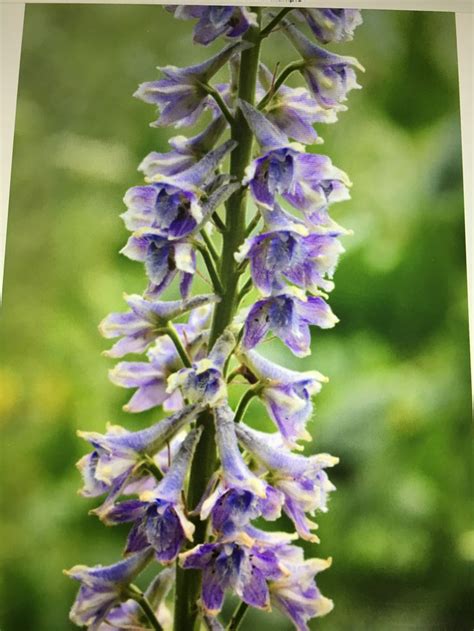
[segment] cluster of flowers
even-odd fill
[[[125,195],[124,225],[132,233],[122,251],[130,259],[142,262],[149,282],[144,295],[125,295],[128,311],[110,314],[100,325],[103,336],[118,339],[106,355],[115,358],[146,352],[146,361],[121,361],[109,372],[112,383],[136,390],[124,409],[135,413],[161,406],[170,415],[141,431],[130,431],[110,425],[106,433],[80,432],[93,449],[77,463],[84,479],[83,496],[106,498],[93,512],[107,525],[131,523],[122,561],[110,566],[76,566],[67,573],[82,583],[70,619],[93,630],[168,628],[172,617],[164,602],[175,578],[172,564],[178,559],[179,570],[202,570],[200,612],[210,629],[224,628],[217,618],[228,589],[253,608],[269,609],[272,603],[291,619],[297,629],[306,631],[308,619],[327,613],[334,605],[315,587],[314,576],[330,565],[330,560],[304,559],[302,549],[291,542],[296,538],[318,542],[310,515],[327,509],[327,495],[333,489],[325,470],[338,462],[329,454],[303,456],[298,441],[311,438],[305,426],[312,413],[312,397],[327,379],[317,371],[295,372],[276,364],[253,350],[271,331],[299,357],[310,354],[310,324],[329,329],[338,321],[326,301],[339,255],[344,251],[338,238],[346,232],[328,214],[329,205],[349,198],[349,178],[324,155],[306,153],[304,145],[321,142],[312,124],[334,122],[345,106],[347,92],[357,87],[355,69],[363,70],[355,58],[336,55],[312,42],[300,30],[306,24],[321,43],[349,40],[362,19],[358,10],[320,9],[264,10],[268,22],[263,28],[261,12],[239,7],[169,6],[177,19],[195,19],[194,42],[206,45],[223,35],[231,42],[204,63],[184,68],[162,67],[163,79],[140,85],[135,96],[160,108],[156,126],[186,127],[196,123],[204,111],[211,115],[206,129],[189,139],[178,135],[169,141],[171,151],[146,155],[139,168],[145,175],[145,185],[132,187]],[[223,326],[213,344],[211,314],[218,302],[231,299],[238,305],[238,288],[225,292],[209,228],[226,229],[217,209],[233,195],[248,189],[258,212],[234,257],[237,268],[251,277],[242,286],[258,290],[259,298]],[[301,58],[276,77],[264,64],[259,64],[255,104],[239,98],[238,72],[241,55],[277,28],[289,39]],[[218,466],[197,506],[186,505],[186,488],[189,470],[204,428],[198,419],[212,411]],[[220,139],[235,121],[238,112],[261,151],[247,167],[243,181],[221,171],[222,162],[239,144],[235,134],[219,145]],[[247,404],[254,395],[262,401],[278,431],[263,433],[242,422]],[[198,251],[202,254],[214,291],[206,295],[190,296]],[[297,533],[267,532],[252,525],[254,519],[276,520],[284,511]],[[143,594],[132,582],[153,559],[165,566]],[[237,375],[249,385],[235,412],[228,403],[227,388]],[[208,539],[189,549],[199,519],[208,522]],[[162,301],[158,298],[177,276],[182,299]],[[230,61],[233,80],[211,86],[210,81]],[[301,72],[308,88],[283,85],[293,70]],[[255,235],[259,219],[264,228]]]

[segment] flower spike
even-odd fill
[[[335,203],[349,199],[350,178],[325,155],[317,154],[308,146],[323,142],[313,125],[335,123],[350,91],[358,87],[355,70],[364,70],[355,58],[334,54],[303,35],[294,24],[306,22],[319,43],[349,41],[362,18],[355,9],[249,8],[234,6],[169,5],[164,8],[178,19],[192,20],[193,42],[206,46],[217,40],[217,53],[189,67],[160,66],[160,79],[140,84],[134,96],[157,107],[157,119],[150,127],[199,127],[188,136],[173,135],[166,146],[147,154],[138,167],[145,180],[126,190],[122,218],[129,235],[120,252],[130,260],[141,263],[148,283],[141,294],[124,295],[127,311],[110,313],[100,324],[100,333],[114,344],[104,355],[121,360],[108,372],[112,384],[134,390],[123,411],[143,414],[137,420],[146,424],[135,431],[109,424],[105,433],[79,432],[92,448],[77,463],[83,479],[82,496],[102,498],[102,504],[90,511],[106,525],[130,524],[121,561],[107,567],[76,566],[67,573],[82,584],[70,614],[71,621],[92,631],[163,629],[190,630],[203,625],[210,631],[237,628],[248,606],[266,611],[276,607],[298,631],[309,631],[309,620],[329,613],[334,603],[320,593],[314,577],[330,565],[330,559],[306,559],[296,540],[316,541],[314,514],[327,511],[329,494],[335,489],[325,472],[339,460],[325,453],[303,456],[300,441],[311,439],[308,423],[313,413],[313,398],[328,379],[317,370],[293,371],[264,357],[258,347],[271,332],[299,358],[311,353],[311,326],[329,330],[338,320],[327,301],[340,255],[345,252],[340,239],[349,233],[329,216]],[[280,72],[278,54],[269,68],[260,62],[260,49],[281,30],[300,54]],[[256,397],[274,425],[273,434],[254,429],[250,402]],[[154,572],[143,592],[131,582],[153,560],[169,568]],[[225,625],[219,615],[229,591],[241,601]],[[290,532],[277,532],[265,525],[285,512]],[[298,69],[308,87],[284,84]],[[174,610],[164,601],[175,581]],[[234,387],[247,386],[235,407]],[[213,293],[198,293],[202,282],[213,288]]]

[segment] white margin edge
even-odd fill
[[[465,218],[466,258],[469,319],[469,328],[472,396],[474,402],[474,187],[473,183],[474,167],[473,153],[474,137],[474,83],[473,79],[474,69],[474,14],[456,13],[456,27],[458,58],[462,148],[463,182]]]
[[[0,4],[0,136],[1,140],[0,147],[0,301],[1,303],[4,272],[8,213],[15,121],[16,106],[18,86],[25,4]]]

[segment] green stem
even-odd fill
[[[239,304],[243,299],[251,290],[253,287],[253,279],[250,277],[244,284],[239,292],[238,296],[238,300]]]
[[[215,226],[221,233],[225,231],[225,225],[223,221],[221,219],[217,212],[213,212],[215,213],[212,213],[212,220]]]
[[[163,475],[151,456],[146,455],[144,461],[144,465],[145,469],[155,477],[157,481],[158,481],[162,480],[163,476]]]
[[[252,387],[248,389],[245,393],[240,400],[235,413],[234,420],[235,423],[239,423],[242,419],[250,402],[254,397],[258,395],[259,388]]]
[[[227,631],[237,631],[244,617],[248,610],[248,604],[242,601],[235,611],[227,627]]]
[[[276,79],[274,83],[258,104],[257,107],[260,110],[264,109],[265,107],[271,100],[281,86],[291,74],[295,71],[301,69],[305,65],[305,61],[299,61],[288,64]]]
[[[292,9],[292,7],[288,7],[290,8],[285,8],[281,10],[262,30],[260,34],[260,39],[262,40],[268,36],[280,22]]]
[[[198,82],[201,87],[211,96],[213,97],[221,111],[224,116],[232,128],[234,124],[235,120],[231,113],[220,94],[217,90],[208,84]]]
[[[210,411],[206,411],[199,416],[198,422],[204,429],[199,442],[200,450],[196,450],[191,469],[193,477],[190,478],[187,500],[187,506],[194,509],[204,493],[205,488],[215,469],[216,456],[213,426],[213,416]],[[177,565],[175,600],[174,623],[174,631],[193,631],[199,613],[197,602],[199,596],[201,575],[200,570],[183,570]],[[192,518],[195,528],[193,545],[204,542],[206,538],[207,522],[196,517]]]
[[[239,368],[236,368],[230,372],[227,378],[227,384],[230,384],[235,378],[241,374],[241,366],[237,367]]]
[[[129,585],[127,592],[128,592],[129,597],[136,601],[139,605],[144,613],[152,628],[156,631],[163,631],[162,627],[158,621],[154,613],[151,605],[144,593],[134,585]]]
[[[245,258],[239,265],[238,268],[239,274],[242,274],[245,270],[247,267],[249,263],[249,259]]]
[[[211,239],[204,228],[200,231],[200,233],[204,242],[205,243],[212,258],[216,264],[219,260],[219,257],[213,243]]]
[[[226,203],[226,218],[223,236],[221,264],[219,274],[223,289],[221,301],[215,306],[209,341],[209,349],[213,346],[216,340],[233,319],[237,306],[238,284],[240,273],[234,254],[245,239],[246,211],[246,188],[239,188]],[[187,503],[190,508],[195,508],[204,493],[206,486],[216,467],[216,451],[212,412],[206,411],[199,416],[197,422],[204,430],[196,450],[191,469]],[[201,575],[197,570],[183,570],[178,567],[177,576],[174,631],[193,631],[199,614],[196,602],[199,596]],[[260,27],[252,27],[243,38],[252,43],[252,47],[242,52],[241,57],[238,97],[252,104],[255,100],[255,93],[260,51]],[[230,161],[230,175],[241,182],[251,158],[253,135],[242,113],[239,108],[231,129],[231,137],[239,143],[232,153]],[[202,543],[206,540],[207,523],[195,517],[194,545]],[[261,10],[255,9],[259,15]]]
[[[257,211],[252,219],[247,226],[245,234],[248,236],[251,234],[258,224],[261,218],[260,212],[258,211]]]
[[[234,256],[245,237],[247,188],[237,190],[226,203],[226,230],[223,236],[221,271],[220,276],[224,286],[224,292],[221,302],[216,305],[211,333],[210,345],[212,346],[215,341],[232,319],[236,308],[237,287],[240,270]],[[245,170],[251,159],[253,135],[242,113],[239,108],[231,137],[239,143],[231,155],[230,174],[241,182],[245,175]],[[252,32],[247,36],[254,44],[253,48],[243,51],[240,71],[239,98],[252,104],[255,99],[255,87],[258,67],[259,51],[259,45],[258,34]]]
[[[185,367],[189,368],[193,365],[183,345],[182,344],[177,332],[171,322],[169,322],[166,327],[162,328],[162,332],[169,336],[173,343]]]
[[[215,291],[219,295],[223,295],[223,288],[210,253],[205,245],[197,242],[193,242],[199,250],[202,256],[207,269]]]

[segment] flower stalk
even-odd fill
[[[286,66],[283,70],[274,81],[272,85],[268,91],[257,105],[257,109],[262,110],[266,107],[274,96],[292,73],[300,69],[304,66],[304,62],[292,62]]]
[[[193,242],[201,254],[213,285],[214,290],[217,295],[222,296],[224,291],[222,284],[214,264],[213,258],[211,253],[206,245],[198,242]]]
[[[165,327],[160,331],[167,335],[172,341],[181,360],[186,367],[191,367],[191,361],[184,347],[176,330],[172,324],[168,323],[166,327]]]
[[[248,406],[253,398],[258,395],[258,394],[262,386],[258,385],[248,389],[242,397],[239,402],[236,409],[234,420],[235,423],[239,423],[243,418]]]
[[[289,7],[283,9],[279,11],[261,31],[260,34],[260,39],[262,40],[267,37],[272,33],[275,28],[292,9],[293,8]]]
[[[137,602],[145,615],[152,629],[156,631],[163,631],[163,628],[157,619],[153,611],[153,609],[145,594],[134,585],[132,583],[128,588],[128,594],[130,598]]]
[[[239,628],[248,610],[248,604],[244,602],[241,602],[236,609],[227,627],[227,631],[237,631]]]

